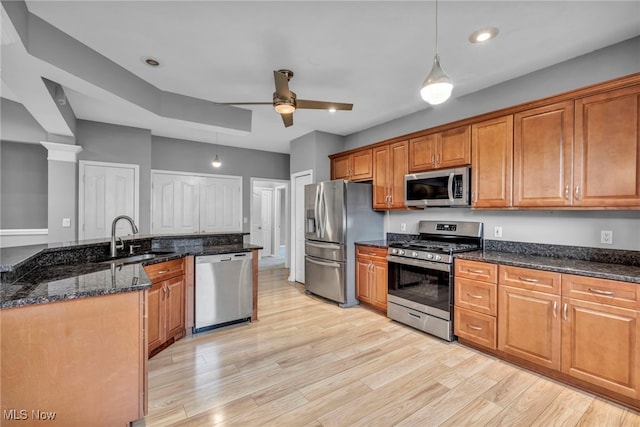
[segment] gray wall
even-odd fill
[[[619,77],[640,72],[640,36],[629,40],[480,91],[470,95],[452,99],[440,106],[415,113],[346,137],[345,149],[351,149],[408,133],[548,96]],[[423,211],[389,212],[386,217],[385,232],[401,233],[402,224],[406,225],[406,233],[416,233],[418,221],[424,219],[451,219],[481,221],[485,226],[485,238],[492,239],[494,226],[503,226],[503,240],[636,250],[640,250],[640,211],[480,211],[468,209],[430,208]],[[613,230],[613,245],[600,244],[600,230]]]
[[[289,162],[290,156],[287,154],[245,149],[163,137],[152,136],[151,169],[222,175],[243,176],[243,217],[248,220],[243,225],[243,231],[250,232],[249,225],[251,198],[250,178],[278,179],[289,180]],[[217,153],[222,163],[221,168],[213,168],[211,162]]]
[[[77,145],[83,146],[83,150],[78,154],[78,160],[85,160],[131,164],[139,165],[140,184],[139,229],[141,233],[150,233],[150,211],[151,189],[150,175],[151,167],[151,134],[150,130],[82,120],[77,120]]]
[[[42,141],[47,141],[47,134],[44,130],[22,104],[4,98],[0,98],[0,118],[1,122],[0,131],[0,138],[4,141],[25,142],[27,143],[38,144]]]
[[[47,229],[47,200],[48,172],[47,150],[41,145],[0,141],[0,229]]]
[[[320,131],[313,131],[292,141],[290,146],[291,158],[291,174],[307,170],[314,170],[314,178],[316,182],[322,182],[330,179],[330,164],[329,155],[344,150],[344,137]]]

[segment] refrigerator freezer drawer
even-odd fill
[[[305,286],[306,290],[312,293],[342,304],[346,303],[345,263],[341,262],[317,258],[309,256],[305,256]]]
[[[327,260],[331,260],[341,262],[345,260],[345,249],[343,244],[322,242],[311,240],[305,240],[305,254],[312,257]]]

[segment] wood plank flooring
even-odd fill
[[[344,309],[319,298],[306,295],[302,285],[286,281],[288,269],[261,271],[259,277],[259,321],[186,337],[152,358],[149,363],[149,414],[133,426],[499,426],[640,426],[640,414],[583,392],[518,368],[455,343],[448,343],[399,324],[361,306]]]

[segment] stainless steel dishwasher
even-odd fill
[[[236,323],[247,321],[251,319],[253,303],[253,291],[252,286],[253,272],[252,253],[248,252],[215,255],[196,256],[195,261],[195,325],[192,331],[195,333]]]

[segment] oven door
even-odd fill
[[[452,307],[453,303],[453,281],[451,264],[418,260],[390,255],[387,257],[388,263],[388,289],[389,301],[394,301],[409,308],[449,321],[453,319]]]

